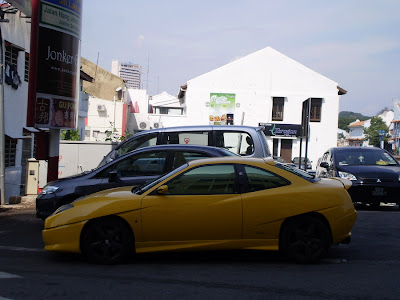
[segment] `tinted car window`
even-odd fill
[[[193,160],[209,157],[210,156],[204,153],[196,152],[176,151],[174,154],[173,163],[173,169],[174,169],[180,166]]]
[[[216,165],[202,166],[191,170],[174,179],[167,183],[168,187],[168,191],[167,194],[172,195],[183,195],[228,194],[233,194],[234,192],[235,171],[233,165],[225,164],[221,165]]]
[[[217,147],[225,148],[234,153],[239,154],[244,156],[254,154],[254,142],[252,138],[248,133],[242,132],[217,132],[216,136],[217,138]]]
[[[118,149],[118,156],[120,156],[124,154],[144,147],[156,145],[157,141],[157,133],[153,133],[153,134],[144,135],[144,136],[134,139],[126,143]]]
[[[290,182],[283,178],[277,175],[261,169],[249,166],[245,166],[245,169],[249,185],[249,191],[252,192],[257,191],[274,188],[283,186],[291,184]]]
[[[284,164],[276,162],[275,165],[277,167],[296,175],[302,178],[311,182],[319,181],[320,179],[315,177],[315,176],[310,174],[307,172],[302,170],[295,167],[293,167],[287,164]]]
[[[155,175],[162,175],[165,171],[165,164],[167,155],[167,151],[158,152],[142,153],[137,155],[133,155],[117,162],[113,164],[109,167],[99,173],[96,177],[104,178],[108,177],[111,171],[117,171],[117,174],[122,177],[148,176]]]
[[[209,144],[209,136],[210,132],[208,131],[194,131],[192,132],[172,132],[166,133],[166,144],[188,144],[201,145],[208,146]]]

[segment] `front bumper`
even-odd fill
[[[48,251],[69,252],[76,253],[80,253],[80,236],[83,228],[87,221],[83,221],[81,222],[75,223],[52,228],[42,230],[42,236],[45,246],[45,250]]]
[[[353,184],[351,188],[348,191],[351,197],[353,202],[372,203],[377,203],[381,202],[388,203],[395,203],[400,204],[400,184],[367,184],[369,185],[361,184]]]

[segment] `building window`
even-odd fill
[[[6,136],[5,141],[5,167],[11,167],[15,166],[16,149],[17,141],[16,139],[12,139]]]
[[[321,113],[322,99],[320,98],[311,98],[310,118],[310,121],[313,122],[320,122],[321,120]]]
[[[18,53],[20,50],[12,45],[12,44],[6,41],[5,42],[5,63],[14,68],[17,69]]]
[[[281,121],[283,120],[284,104],[284,98],[282,97],[273,97],[273,101],[272,116],[272,120],[275,121]]]
[[[162,107],[160,107],[159,110],[159,114],[168,114],[168,108]]]
[[[27,83],[28,82],[29,74],[29,53],[25,52],[25,66],[24,79]]]

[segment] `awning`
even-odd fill
[[[41,131],[33,127],[24,127],[23,126],[24,130],[26,130],[32,133],[40,132]]]

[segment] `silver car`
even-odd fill
[[[236,126],[237,125],[219,125],[215,126],[209,125],[203,126],[187,126],[160,128],[144,131],[137,133],[128,139],[122,142],[114,149],[107,154],[99,164],[101,166],[113,160],[126,153],[148,146],[170,144],[186,144],[212,146],[224,148],[229,150],[234,153],[244,156],[255,157],[265,157],[270,156],[270,153],[263,130],[264,127]]]

